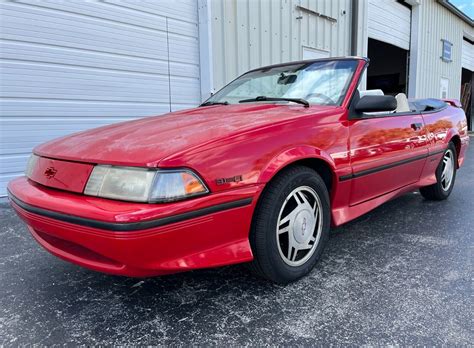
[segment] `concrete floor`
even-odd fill
[[[291,345],[361,345],[472,345],[474,341],[472,301],[474,206],[474,147],[470,148],[466,165],[458,173],[457,181],[450,199],[444,202],[427,202],[417,194],[409,194],[386,204],[367,215],[334,231],[321,261],[309,276],[298,282],[285,287],[273,285],[255,278],[241,265],[144,280],[122,278],[95,273],[57,259],[39,247],[6,203],[0,205],[1,224],[0,229],[0,346],[36,343],[48,345],[55,343],[78,344],[207,344],[260,345],[270,344]]]

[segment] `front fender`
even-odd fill
[[[262,170],[258,179],[258,183],[266,183],[272,179],[281,169],[291,164],[300,160],[311,159],[318,159],[326,162],[333,172],[335,172],[336,167],[333,159],[325,151],[311,146],[303,145],[288,149],[271,159],[268,163]]]

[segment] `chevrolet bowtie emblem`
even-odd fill
[[[57,173],[57,169],[53,168],[55,167],[50,167],[45,170],[44,174],[48,179],[52,179],[55,175]]]

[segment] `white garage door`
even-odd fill
[[[139,0],[70,1],[56,0],[21,0],[13,2],[1,2],[0,7],[0,75],[0,112],[1,131],[0,150],[0,196],[5,196],[7,182],[16,176],[21,175],[30,152],[34,146],[49,139],[73,132],[133,118],[159,114],[174,110],[196,106],[200,101],[198,23],[197,1],[193,0],[173,0],[165,1]]]
[[[387,43],[388,43],[406,50],[409,50],[410,45],[411,19],[411,10],[407,7],[394,0],[369,0],[368,13],[368,37]]]
[[[474,44],[471,43],[464,39],[463,41],[462,48],[462,67],[474,72]]]

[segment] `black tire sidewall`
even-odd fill
[[[450,142],[447,149],[444,152],[436,171],[437,184],[437,191],[438,189],[440,195],[446,198],[450,195],[454,187],[456,177],[457,167],[457,151],[455,145],[451,142]],[[443,159],[448,150],[450,150],[453,154],[454,168],[453,177],[450,186],[449,190],[445,191],[442,186],[441,178],[443,166]]]
[[[276,181],[273,188],[264,193],[262,200],[263,206],[272,207],[266,216],[267,218],[258,222],[260,222],[255,228],[254,233],[264,233],[266,237],[264,245],[255,245],[257,258],[263,257],[267,259],[264,264],[272,266],[263,270],[271,279],[280,283],[286,283],[297,279],[305,275],[314,267],[321,255],[328,238],[330,226],[330,205],[328,192],[324,182],[321,178],[314,170],[304,167],[297,167],[292,171],[285,173],[280,177],[287,182]],[[277,222],[281,208],[288,195],[295,189],[302,186],[309,186],[315,191],[321,201],[323,222],[320,240],[312,256],[303,265],[297,266],[291,266],[285,263],[280,254],[276,234]],[[273,189],[277,186],[277,190]],[[268,220],[263,224],[264,220]]]

